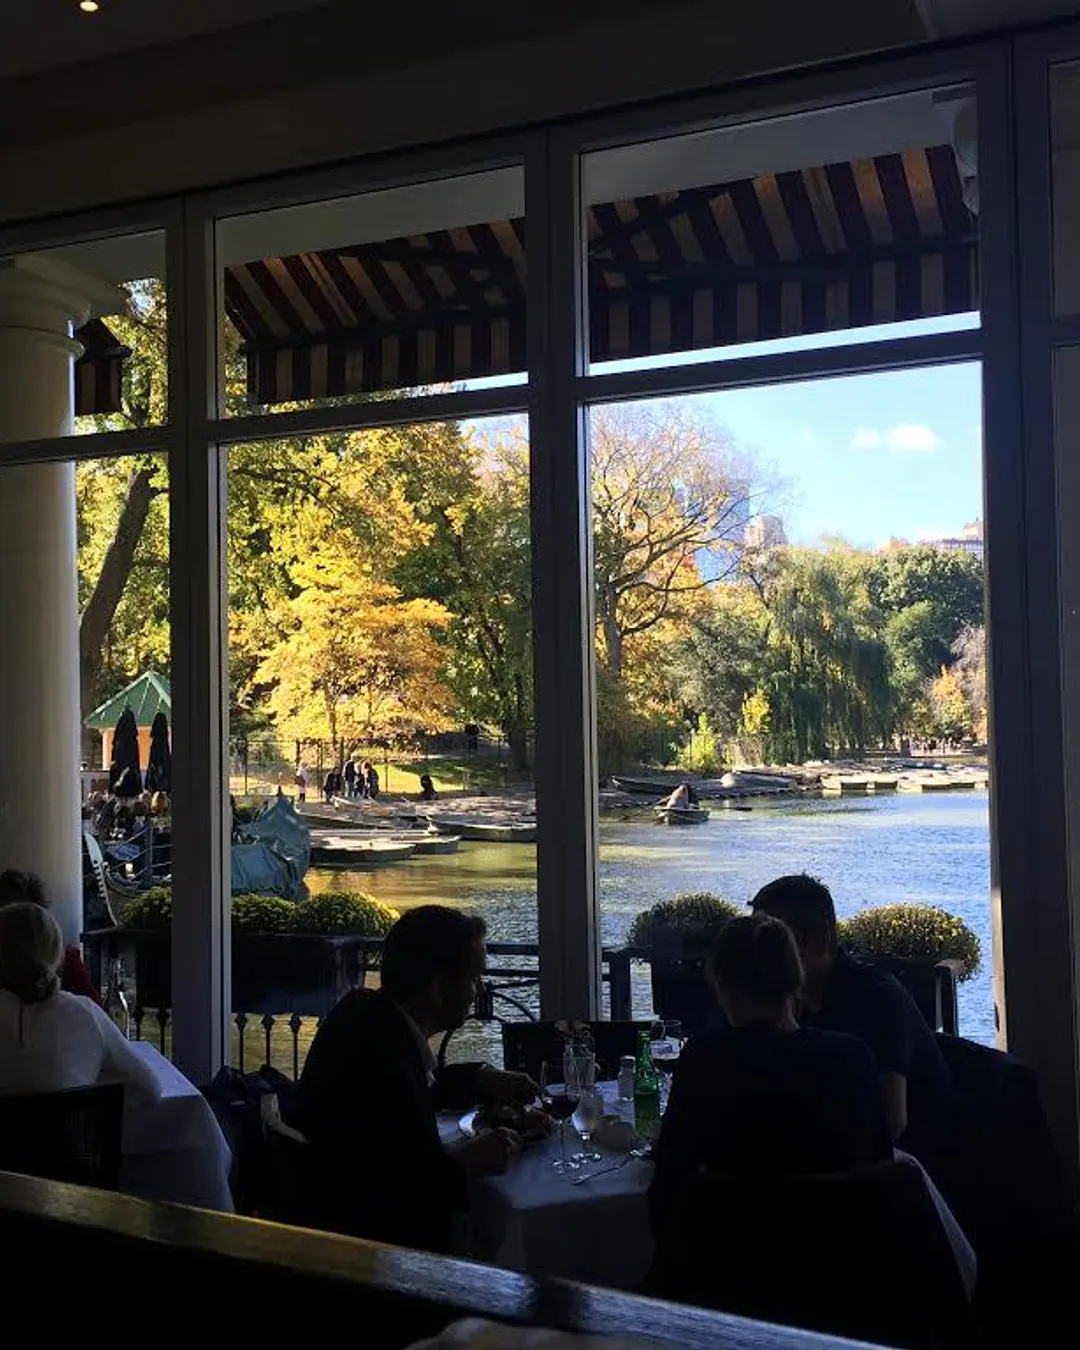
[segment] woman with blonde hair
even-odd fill
[[[50,913],[38,904],[24,901],[0,906],[0,1096],[54,1092],[109,1081],[121,1081],[129,1089],[126,1100],[157,1101],[161,1091],[153,1075],[105,1012],[93,1000],[66,992],[61,987],[59,972],[64,958],[64,942],[60,928]]]

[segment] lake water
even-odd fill
[[[750,812],[715,808],[709,823],[690,829],[673,829],[642,819],[603,818],[599,868],[602,939],[610,947],[622,942],[634,914],[659,900],[685,890],[712,890],[742,904],[761,885],[778,874],[806,870],[829,883],[841,917],[870,906],[900,901],[936,905],[960,915],[980,936],[984,968],[958,991],[961,1034],[992,1044],[994,1034],[991,962],[988,796],[984,791],[950,794],[900,794],[861,798],[802,798],[755,802]],[[531,846],[463,843],[456,855],[414,858],[401,865],[368,871],[311,873],[312,890],[361,889],[400,909],[438,900],[483,914],[492,940],[535,941],[535,849]],[[648,972],[639,971],[634,980],[635,1014],[650,1010]]]

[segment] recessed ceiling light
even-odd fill
[[[100,6],[97,0],[79,0],[79,8],[83,13],[90,14],[98,12]]]

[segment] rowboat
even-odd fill
[[[658,820],[673,826],[683,826],[701,824],[709,819],[709,811],[699,806],[681,807],[661,806],[654,807],[654,812]]]
[[[468,841],[508,843],[531,843],[536,841],[536,825],[532,822],[485,820],[467,816],[428,816],[430,822],[440,834],[453,835]]]
[[[653,777],[647,778],[625,777],[620,775],[612,777],[611,782],[616,789],[632,795],[646,795],[654,797],[670,792],[679,786],[679,781]]]
[[[339,835],[313,846],[311,852],[311,864],[317,867],[364,868],[395,863],[406,860],[416,852],[416,846],[412,843],[395,840],[358,839]]]
[[[828,794],[836,794],[847,795],[864,794],[872,790],[872,780],[867,777],[841,776],[835,776],[822,779],[821,790]]]

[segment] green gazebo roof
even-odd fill
[[[150,727],[159,710],[169,716],[171,712],[171,688],[168,679],[152,671],[146,671],[126,687],[93,711],[85,720],[85,726],[97,730],[113,730],[126,707],[130,708],[139,727]]]

